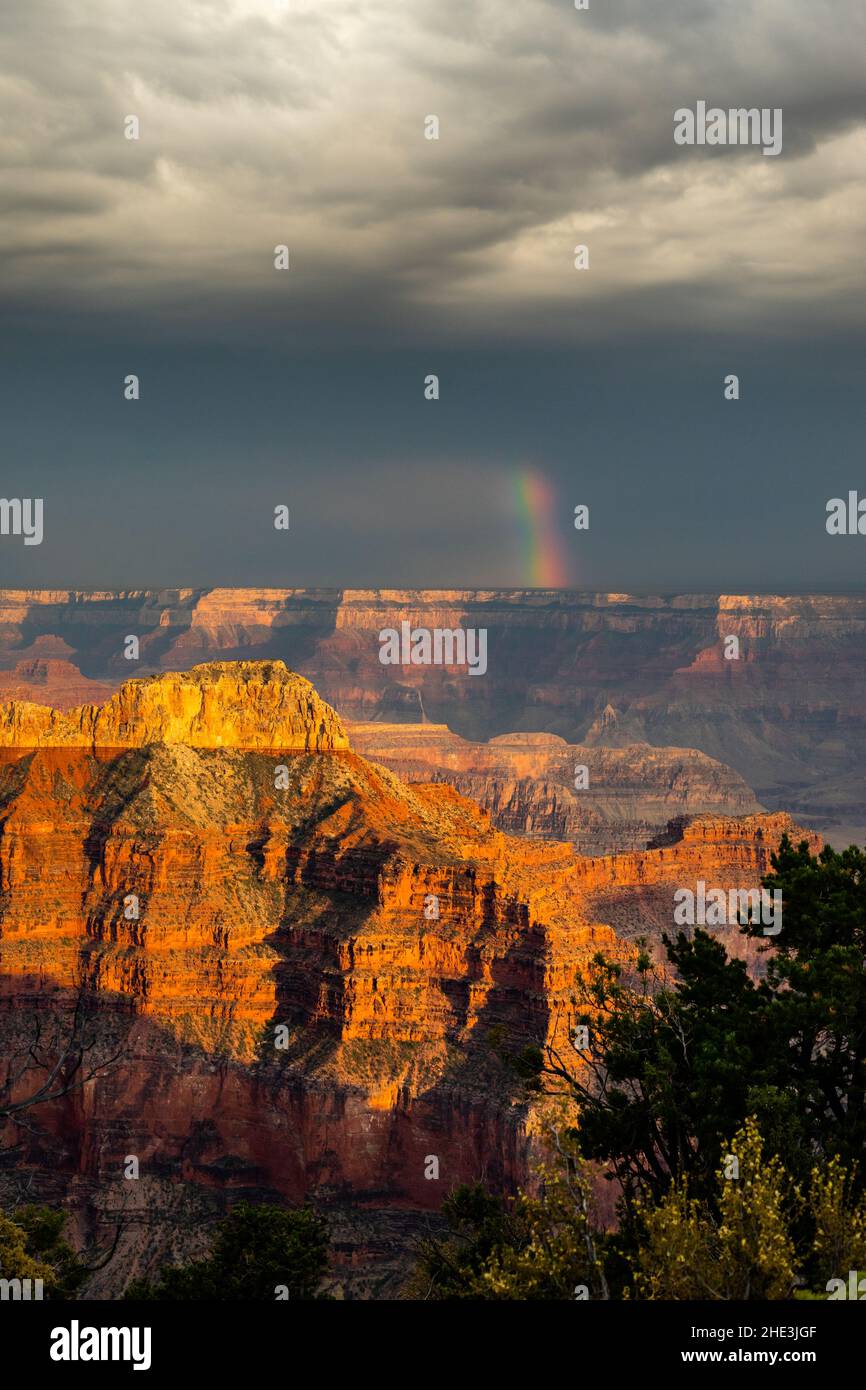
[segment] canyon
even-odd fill
[[[618,748],[569,744],[556,734],[502,734],[482,744],[459,738],[444,725],[422,724],[350,723],[346,723],[353,747],[364,756],[386,766],[407,782],[445,781],[490,812],[493,825],[511,834],[569,841],[580,854],[594,855],[641,848],[674,817],[685,815],[746,815],[762,809],[745,781],[731,769],[697,751],[638,744]]]
[[[126,635],[138,635],[141,655],[135,674],[176,669],[215,659],[280,659],[308,680],[343,717],[358,722],[441,724],[471,743],[515,733],[549,733],[576,745],[619,749],[643,743],[659,748],[695,749],[736,771],[769,810],[788,810],[833,841],[864,837],[866,793],[861,769],[866,751],[866,598],[859,595],[627,595],[545,590],[214,589],[207,590],[71,591],[6,590],[0,593],[0,679],[15,678],[18,695],[29,663],[67,661],[67,681],[92,681],[113,690],[132,673],[123,655]],[[488,669],[482,678],[468,679],[466,671],[443,666],[385,667],[378,661],[379,632],[405,623],[429,629],[484,628],[488,635]],[[49,704],[80,704],[86,693],[64,698],[62,673],[55,671]],[[725,640],[738,638],[739,659],[724,660]]]
[[[531,1179],[539,1118],[507,1060],[528,1043],[564,1042],[575,1019],[575,976],[599,950],[627,962],[635,940],[671,928],[674,890],[700,879],[722,888],[755,888],[782,836],[821,843],[782,812],[675,816],[648,847],[601,855],[579,854],[569,841],[505,833],[482,808],[445,781],[406,780],[363,754],[343,720],[307,679],[272,657],[259,660],[219,660],[122,682],[107,702],[58,709],[17,700],[0,707],[0,1057],[12,1075],[39,1027],[44,1048],[59,1047],[72,1002],[86,997],[94,1058],[106,1062],[83,1086],[4,1125],[0,1138],[0,1196],[56,1201],[68,1210],[78,1240],[117,1246],[113,1258],[90,1279],[88,1296],[109,1297],[163,1261],[200,1252],[212,1221],[237,1197],[319,1203],[332,1221],[334,1252],[331,1290],[345,1298],[397,1296],[417,1234],[435,1222],[444,1195],[455,1183],[479,1179],[508,1192]],[[750,801],[742,783],[698,756],[699,775],[717,778],[719,800]],[[506,741],[491,753],[519,763],[527,747]],[[16,1095],[32,1086],[40,1071],[33,1067],[16,1082]],[[139,1179],[123,1177],[129,1155],[139,1158]],[[749,942],[748,963],[760,970],[759,948]],[[439,1179],[428,1178],[430,1155],[439,1159]]]

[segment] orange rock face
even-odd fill
[[[10,1126],[4,1140],[20,1143],[42,1186],[52,1182],[85,1229],[100,1229],[120,1207],[133,1212],[118,1260],[95,1291],[108,1293],[167,1253],[196,1248],[200,1200],[223,1202],[239,1191],[299,1200],[313,1193],[339,1213],[370,1211],[381,1226],[437,1207],[453,1183],[480,1178],[505,1189],[527,1180],[530,1122],[502,1053],[555,1036],[570,1025],[574,974],[597,949],[616,953],[634,895],[714,873],[751,887],[788,822],[782,816],[700,821],[672,829],[670,843],[640,854],[579,859],[570,844],[516,839],[493,828],[488,815],[448,785],[409,785],[350,750],[338,719],[308,685],[276,662],[215,665],[124,686],[104,709],[59,716],[29,704],[0,710],[0,1051],[9,1060],[37,1016],[49,1018],[82,980],[92,988],[95,1037],[106,1054],[119,1047],[121,1058],[81,1090],[40,1110],[41,1139]],[[140,1158],[141,1184],[123,1183],[122,1164],[130,1153]],[[439,1159],[439,1180],[425,1177],[431,1155]]]
[[[348,748],[348,740],[338,718],[304,678],[288,671],[282,661],[213,663],[184,672],[127,681],[102,707],[89,704],[62,713],[33,703],[11,702],[0,711],[0,747],[75,746],[98,748],[140,747],[157,743],[207,748],[224,747],[320,751]]]
[[[771,859],[785,835],[794,845],[805,841],[814,855],[823,845],[820,836],[797,825],[786,812],[733,818],[704,815],[692,819],[676,818],[644,853],[605,856],[577,863],[576,871],[584,886],[586,912],[614,925],[619,938],[629,940],[646,935],[660,958],[661,933],[676,934],[674,893],[680,888],[694,892],[701,881],[707,888],[757,890],[763,877],[772,871]],[[765,969],[768,942],[743,935],[734,923],[713,930],[731,955],[743,958],[758,975]]]

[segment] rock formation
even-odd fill
[[[341,1235],[339,1279],[354,1293],[387,1292],[422,1212],[435,1212],[453,1183],[479,1178],[506,1190],[528,1179],[531,1117],[504,1056],[531,1041],[562,1040],[574,1016],[574,976],[594,952],[628,953],[637,903],[656,894],[646,922],[652,932],[671,887],[694,877],[752,887],[789,822],[784,817],[708,818],[672,827],[666,844],[640,854],[580,859],[569,844],[511,837],[492,827],[489,815],[448,785],[409,785],[349,748],[341,723],[307,683],[276,662],[202,665],[189,673],[127,683],[100,712],[89,706],[63,715],[31,705],[5,706],[0,722],[0,1056],[13,1068],[37,1021],[50,1039],[81,984],[87,987],[96,1052],[121,1057],[86,1086],[40,1109],[36,1131],[7,1124],[0,1147],[16,1145],[18,1170],[33,1178],[32,1194],[64,1201],[82,1232],[110,1240],[120,1213],[124,1229],[118,1255],[89,1289],[104,1296],[161,1259],[199,1249],[204,1219],[239,1194],[296,1200],[312,1195],[331,1211]],[[125,1182],[122,1165],[129,1154],[139,1159],[140,1181]],[[425,1177],[431,1156],[438,1159],[440,1178]]]
[[[178,669],[211,659],[278,658],[308,678],[342,716],[360,721],[417,722],[424,717],[474,741],[522,730],[554,733],[575,744],[621,747],[643,742],[659,747],[694,748],[738,771],[764,805],[793,811],[821,830],[845,821],[845,833],[858,835],[866,825],[866,794],[859,769],[866,754],[866,600],[861,596],[678,595],[669,597],[531,590],[177,590],[106,592],[7,590],[0,594],[0,668],[40,652],[66,655],[90,679],[117,684],[129,674],[123,653],[126,633],[140,635],[142,670]],[[378,661],[378,632],[403,620],[425,627],[485,627],[488,632],[488,672],[479,680],[445,667],[383,667]],[[739,658],[724,659],[725,639],[738,638]]]
[[[512,1075],[488,1040],[494,1030],[514,1046],[549,1034],[575,968],[599,944],[616,945],[610,928],[581,921],[571,880],[571,847],[510,841],[492,828],[486,815],[447,786],[411,788],[349,750],[340,723],[305,682],[271,662],[213,666],[124,686],[100,713],[78,710],[64,717],[35,706],[7,706],[0,713],[5,745],[0,758],[0,1027],[7,1060],[34,1017],[56,1008],[83,982],[93,991],[106,1052],[121,1032],[124,1058],[84,1091],[40,1110],[40,1123],[61,1152],[25,1137],[31,1161],[46,1180],[78,1174],[82,1223],[150,1191],[133,1224],[148,1237],[125,1250],[125,1276],[190,1230],[161,1218],[181,1178],[228,1195],[250,1190],[300,1200],[311,1190],[340,1206],[348,1200],[414,1212],[437,1207],[451,1184],[480,1175],[507,1187],[526,1179],[528,1141]],[[144,1185],[125,1197],[121,1164],[128,1153],[139,1157]],[[432,1153],[441,1163],[441,1182],[425,1180],[425,1161]],[[11,1124],[5,1141],[20,1143],[23,1135]]]
[[[683,887],[694,891],[699,880],[709,887],[725,890],[758,888],[764,875],[771,873],[772,856],[785,836],[795,845],[805,841],[813,855],[823,846],[820,836],[796,824],[786,812],[735,817],[704,816],[675,818],[644,852],[603,856],[576,862],[575,870],[584,890],[584,909],[588,915],[613,925],[621,941],[645,936],[661,959],[661,933],[672,934],[676,929],[673,919],[674,893]],[[730,954],[745,959],[754,973],[761,974],[766,965],[766,951],[771,942],[742,935],[735,924],[713,929]]]
[[[320,698],[307,680],[287,670],[282,661],[211,663],[188,671],[127,681],[102,707],[86,704],[63,713],[36,704],[14,701],[0,709],[0,747],[72,746],[117,749],[158,743],[191,747],[328,751],[349,746],[338,717]]]
[[[62,711],[82,703],[101,704],[110,697],[114,689],[114,684],[88,680],[74,664],[65,659],[39,655],[16,663],[12,670],[0,672],[0,701],[35,701]]]
[[[480,745],[460,738],[443,725],[372,723],[349,723],[351,744],[359,753],[390,768],[406,781],[446,781],[490,812],[493,824],[507,833],[570,841],[579,853],[589,855],[644,848],[651,837],[678,815],[745,815],[761,809],[749,787],[734,771],[692,749],[659,749],[643,743],[614,749],[572,744],[553,734],[507,734]],[[575,775],[578,768],[586,768],[587,786]]]

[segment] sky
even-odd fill
[[[43,543],[0,534],[0,584],[9,587],[162,587],[209,584],[466,587],[558,584],[620,592],[841,590],[863,588],[866,536],[826,534],[826,502],[866,488],[863,442],[866,281],[866,13],[861,0],[596,0],[583,12],[568,0],[358,0],[150,0],[143,7],[111,0],[6,3],[0,16],[0,497],[44,499]],[[753,146],[677,146],[674,112],[697,105],[782,109],[783,149],[776,158]],[[589,529],[574,529],[575,506],[589,507]],[[139,400],[123,398],[127,375],[139,377]],[[739,376],[739,400],[724,399],[728,375]],[[277,506],[289,507],[289,530],[273,527]],[[589,269],[575,269],[575,246],[588,246]],[[289,247],[289,270],[274,269],[279,245]],[[438,376],[439,399],[424,398],[429,375]],[[424,138],[435,114],[439,139]]]

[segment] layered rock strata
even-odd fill
[[[744,815],[761,810],[753,792],[733,770],[692,749],[660,749],[644,743],[616,749],[570,744],[555,734],[504,734],[482,745],[462,739],[440,724],[349,723],[352,746],[363,755],[390,768],[406,781],[446,781],[490,812],[493,824],[506,832],[536,838],[569,840],[579,853],[589,855],[640,849],[676,815]]]
[[[666,844],[642,853],[580,859],[568,843],[511,837],[492,826],[489,815],[448,785],[408,784],[348,747],[345,728],[304,679],[269,661],[202,666],[189,673],[127,683],[107,705],[67,713],[7,704],[0,715],[0,1056],[13,1072],[39,1026],[46,1065],[60,1046],[71,1003],[84,986],[93,1059],[107,1062],[86,1084],[38,1111],[36,1127],[5,1126],[0,1152],[13,1155],[2,1181],[32,1175],[35,1187],[66,1200],[81,1231],[108,1237],[119,1218],[124,1230],[112,1272],[100,1275],[94,1291],[105,1295],[161,1259],[197,1249],[203,1200],[213,1214],[238,1195],[323,1202],[347,1231],[347,1211],[365,1211],[397,1240],[457,1182],[479,1179],[507,1191],[528,1180],[531,1156],[530,1117],[507,1058],[528,1042],[564,1041],[575,1015],[575,976],[595,951],[627,955],[638,902],[694,878],[752,887],[782,833],[797,831],[785,817],[708,818],[672,826]],[[347,1289],[371,1291],[379,1257],[393,1270],[396,1250],[352,1249],[340,1251]],[[124,1161],[139,1159],[142,1187],[124,1181]],[[18,1082],[19,1095],[39,1077],[35,1067]]]

